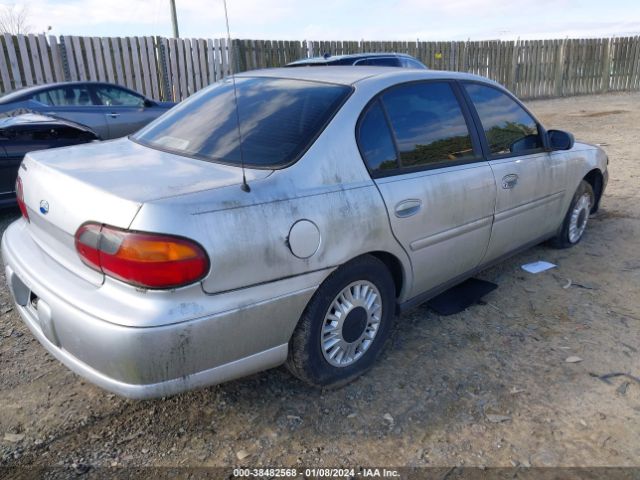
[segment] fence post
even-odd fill
[[[155,48],[158,52],[159,66],[161,70],[162,88],[162,98],[164,101],[168,101],[172,100],[170,92],[169,69],[169,65],[167,59],[167,53],[163,42],[161,37],[156,36],[154,39]]]
[[[611,67],[611,38],[605,39],[604,52],[601,70],[600,91],[605,92],[609,90],[610,83]]]
[[[632,38],[632,43],[634,46],[634,57],[632,67],[632,74],[630,86],[631,90],[638,89],[638,82],[640,78],[639,66],[640,58],[640,37],[636,36]]]
[[[228,47],[229,64],[228,68],[231,75],[237,74],[239,71],[239,50],[238,46],[239,40],[235,39],[231,39],[228,43]]]
[[[509,83],[508,88],[516,94],[520,94],[517,90],[517,76],[519,72],[517,66],[518,68],[519,50],[520,47],[518,39],[513,42],[513,47],[509,77]]]
[[[259,42],[255,40],[251,40],[247,42],[249,47],[251,51],[251,55],[250,57],[251,61],[249,69],[252,69],[250,70],[261,68],[257,51],[257,42]]]
[[[230,66],[234,75],[247,70],[246,66],[245,51],[244,46],[242,41],[238,39],[232,39],[230,47],[233,49],[233,65]]]
[[[558,45],[556,51],[556,59],[554,67],[555,69],[555,79],[554,92],[555,96],[560,97],[563,95],[563,88],[564,66],[564,50],[565,40],[561,40]]]
[[[71,72],[68,60],[68,55],[66,45],[66,40],[64,36],[60,36],[60,42],[59,46],[65,80],[66,81],[70,81],[72,80],[71,76]]]

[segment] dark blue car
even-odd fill
[[[88,127],[103,139],[123,137],[138,130],[176,104],[172,102],[160,102],[149,99],[134,91],[122,86],[101,82],[64,82],[24,88],[0,97],[0,115],[9,113],[16,110],[40,113],[70,120]]]
[[[410,55],[397,53],[357,53],[359,54],[336,55],[332,56],[328,54],[320,57],[307,58],[289,63],[285,67],[322,66],[378,66],[423,69],[427,68],[425,65]]]

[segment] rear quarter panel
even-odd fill
[[[266,179],[250,182],[251,192],[243,192],[238,185],[145,203],[129,228],[179,234],[200,242],[209,253],[212,267],[210,273],[203,281],[203,289],[209,293],[231,290],[323,269],[329,274],[332,269],[363,253],[381,251],[390,253],[400,260],[404,271],[404,286],[411,285],[412,273],[408,257],[391,233],[387,212],[381,196],[363,164],[355,140],[355,122],[366,100],[354,94],[304,156],[292,166],[276,171]],[[293,255],[288,245],[288,235],[293,224],[302,219],[314,222],[320,231],[321,242],[317,252],[308,259],[300,259]]]

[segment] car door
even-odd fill
[[[566,162],[559,156],[551,156],[545,147],[544,130],[531,114],[509,94],[494,86],[473,82],[464,82],[463,87],[470,101],[472,110],[477,119],[484,150],[495,177],[497,192],[493,227],[488,249],[483,263],[492,261],[521,247],[541,241],[555,231],[562,219],[562,202],[565,192]]]
[[[42,112],[79,123],[88,127],[102,138],[106,138],[108,134],[107,123],[104,113],[98,106],[98,102],[88,86],[84,84],[67,84],[39,92],[32,97],[33,100],[43,105]]]
[[[125,136],[137,131],[159,115],[156,110],[147,106],[145,97],[115,86],[109,85],[94,85],[94,89],[96,96],[102,105],[101,108],[105,116],[108,126],[109,133],[107,138],[117,138]]]
[[[465,105],[460,103],[460,95],[455,84],[445,81],[402,84],[386,91],[371,103],[362,116],[358,125],[358,140],[360,151],[385,202],[393,233],[410,257],[415,281],[410,296],[415,297],[423,293],[433,292],[447,282],[454,281],[477,266],[484,255],[490,236],[496,189],[493,174],[487,162],[482,159],[480,147]]]

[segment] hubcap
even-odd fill
[[[569,227],[569,240],[572,244],[578,242],[583,234],[586,227],[591,207],[591,196],[585,192],[577,201],[572,212]]]
[[[337,295],[331,304],[325,316],[322,327],[321,346],[324,358],[332,365],[338,367],[344,367],[352,364],[362,357],[372,344],[380,325],[382,310],[381,296],[375,285],[370,282],[362,280],[350,284]]]

